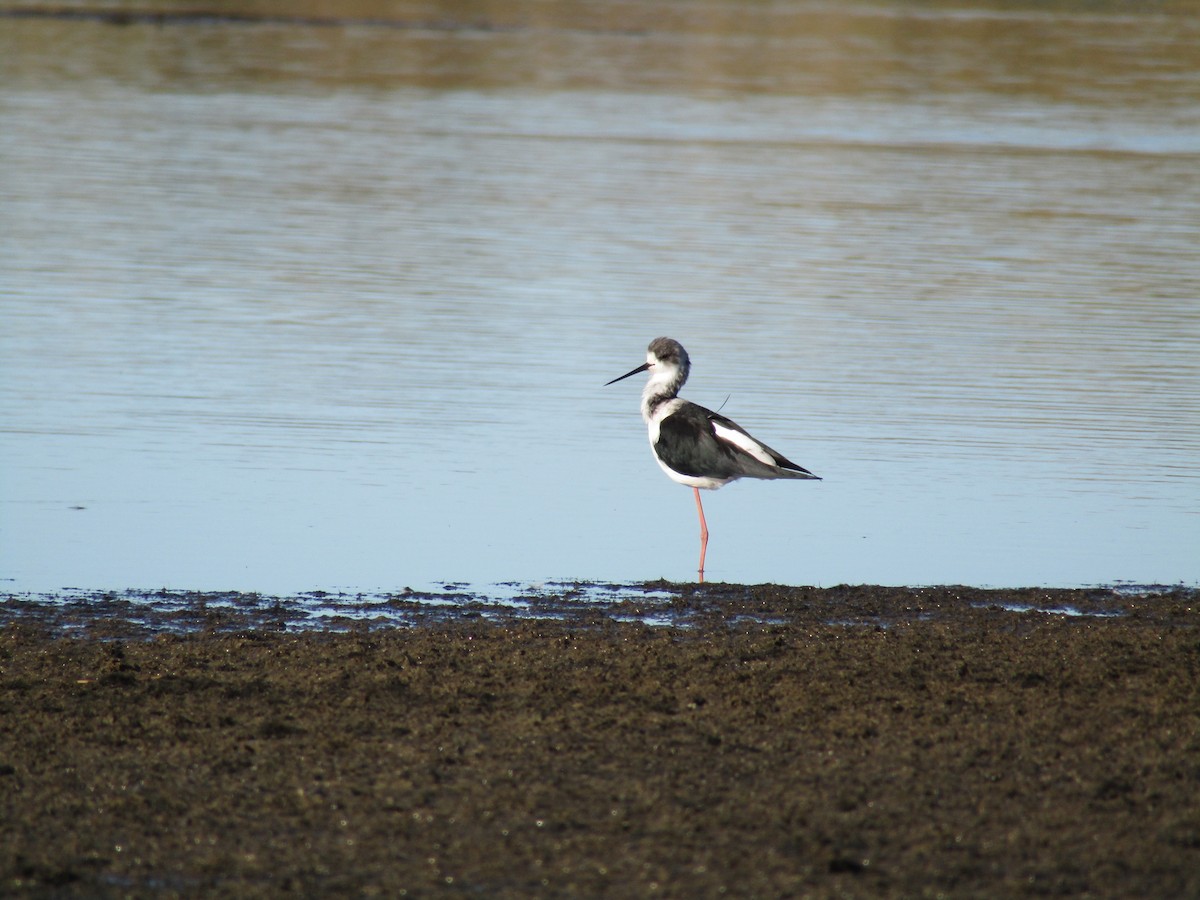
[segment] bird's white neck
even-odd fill
[[[688,369],[655,361],[650,370],[650,375],[643,389],[641,408],[644,421],[649,425],[657,410],[666,402],[675,398],[687,379]]]

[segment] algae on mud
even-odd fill
[[[874,896],[973,895],[1200,896],[1200,602],[1188,589],[1130,596],[1108,591],[980,591],[967,588],[655,587],[672,624],[658,627],[631,620],[641,607],[628,598],[600,611],[566,594],[531,609],[432,617],[411,628],[348,622],[337,633],[197,616],[190,630],[157,631],[114,615],[91,621],[79,605],[74,626],[17,597],[5,602],[0,642],[0,892],[33,896],[454,895],[595,895]],[[270,604],[245,602],[255,617]]]

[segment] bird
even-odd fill
[[[709,536],[699,489],[715,490],[739,478],[820,480],[819,476],[796,464],[750,435],[745,429],[723,415],[678,397],[690,371],[690,357],[679,341],[666,337],[659,337],[650,342],[644,363],[624,375],[607,382],[607,386],[647,370],[650,374],[642,392],[641,413],[647,425],[651,448],[660,467],[673,481],[693,488],[700,526],[700,549],[698,581],[703,584],[707,543]]]

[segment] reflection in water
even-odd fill
[[[740,484],[714,497],[708,577],[725,581],[1056,583],[1197,580],[1200,425],[1200,186],[1194,177],[1200,150],[1200,26],[1188,17],[1061,7],[1054,12],[897,6],[661,5],[513,3],[459,19],[417,4],[402,21],[357,4],[350,25],[300,23],[301,8],[260,22],[9,18],[0,32],[0,207],[5,210],[0,256],[0,573],[14,589],[127,586],[283,590],[417,586],[437,580],[692,578],[694,505],[649,464],[636,398],[599,387],[659,333],[679,338],[699,364],[687,394],[771,438],[827,479],[802,497],[770,485]]]

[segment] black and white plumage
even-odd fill
[[[701,526],[701,544],[699,579],[702,583],[708,533],[698,489],[715,489],[741,477],[768,479],[819,479],[813,473],[789,460],[755,438],[728,417],[677,397],[690,372],[690,360],[685,349],[674,339],[659,337],[650,343],[644,364],[606,384],[611,384],[644,371],[650,372],[642,394],[641,412],[648,427],[650,443],[658,464],[672,480],[693,488]]]

